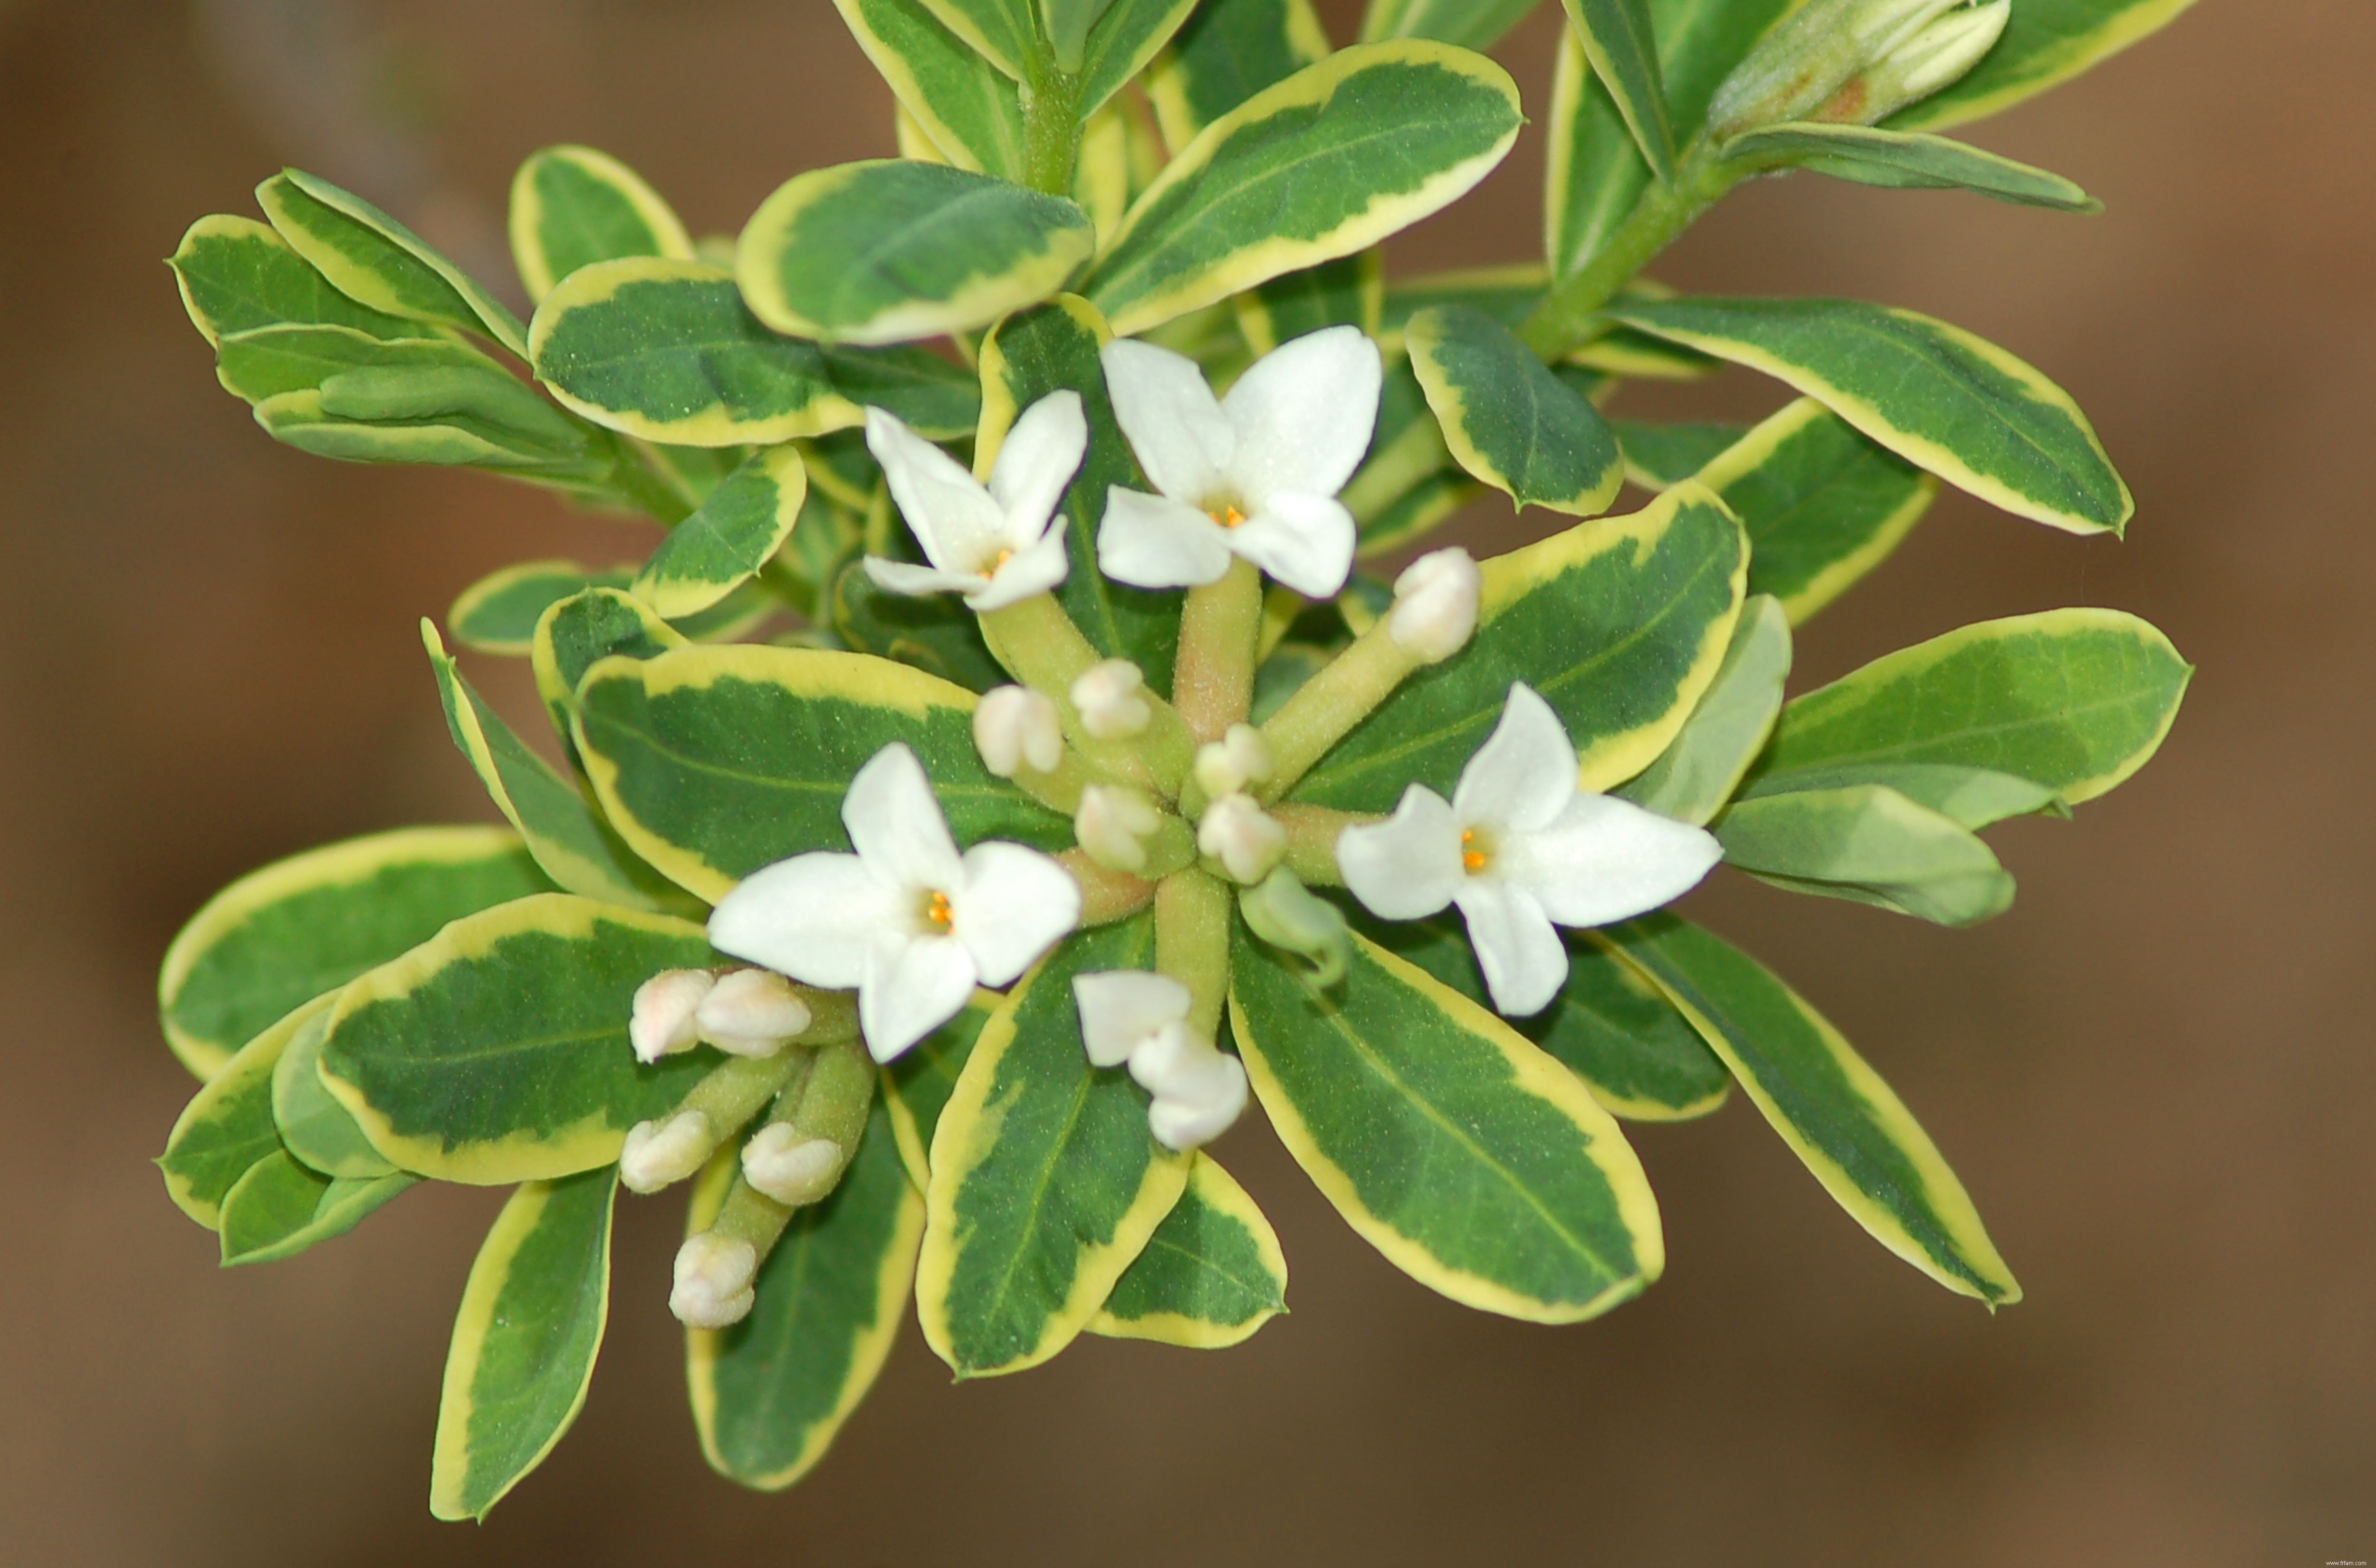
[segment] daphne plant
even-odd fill
[[[1946,484],[2072,534],[2120,531],[2132,498],[2073,400],[2013,354],[1920,314],[1842,300],[1677,297],[1641,269],[1737,183],[1789,170],[2089,210],[2073,184],[1932,133],[2041,91],[2168,19],[2181,0],[1571,0],[1549,102],[1544,262],[1389,281],[1377,244],[1475,187],[1519,135],[1520,89],[1485,55],[1528,0],[1372,0],[1360,43],[1332,52],[1305,0],[836,0],[897,98],[898,158],[802,172],[764,201],[736,241],[698,240],[632,171],[582,147],[539,151],[514,182],[510,230],[530,321],[362,197],[292,170],[258,187],[266,220],[204,218],[171,260],[221,379],[275,439],[329,457],[477,468],[659,525],[640,563],[529,562],[466,588],[445,619],[465,650],[529,660],[559,763],[511,730],[423,624],[448,726],[506,826],[401,829],[298,855],[223,891],[172,944],[160,984],[166,1038],[201,1084],[161,1157],[170,1193],[237,1264],[285,1257],[338,1236],[422,1180],[513,1187],[465,1287],[445,1377],[430,1494],[440,1517],[482,1516],[557,1442],[579,1408],[607,1319],[615,1195],[691,1183],[687,1240],[661,1292],[685,1324],[694,1423],[711,1464],[748,1486],[784,1487],[816,1464],[880,1369],[911,1297],[928,1345],[962,1378],[1024,1370],[1087,1333],[1220,1348],[1283,1311],[1288,1275],[1272,1227],[1208,1147],[1253,1106],[1349,1224],[1415,1280],[1479,1309],[1544,1324],[1586,1320],[1644,1291],[1664,1263],[1658,1208],[1620,1122],[1703,1116],[1738,1087],[1859,1226],[1940,1284],[1995,1307],[2020,1293],[1962,1186],[1906,1107],[1812,1007],[1752,957],[1665,909],[1723,861],[1775,887],[1962,926],[2004,911],[2014,885],[1978,830],[2095,799],[2143,766],[2171,726],[2190,670],[2154,628],[2114,610],[2064,609],[1958,628],[1786,700],[1793,629],[1879,564]],[[1729,361],[1798,394],[1754,427],[1631,422],[1602,412],[1631,379],[1693,379]],[[1570,521],[1492,560],[1415,544],[1486,490]]]

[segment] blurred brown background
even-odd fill
[[[516,160],[542,142],[592,141],[641,168],[700,229],[728,232],[790,172],[890,148],[886,100],[824,0],[0,1],[0,485],[8,605],[0,621],[0,956],[10,1023],[0,1126],[0,1560],[9,1563],[1190,1563],[2314,1564],[2376,1558],[2376,1061],[2371,1061],[2370,531],[2376,12],[2365,0],[2227,0],[1976,137],[2079,179],[2111,208],[2094,220],[1795,178],[1740,194],[1659,268],[1693,288],[1864,294],[1935,312],[2006,343],[2080,397],[2141,499],[2130,542],[2079,543],[1949,497],[1895,561],[1801,639],[1806,681],[1968,620],[2080,601],[2154,618],[2202,670],[2156,766],[2073,824],[2019,824],[1997,837],[2024,889],[2012,914],[1967,934],[1737,884],[1701,906],[1825,1007],[1912,1103],[1961,1170],[2029,1295],[1995,1319],[1897,1264],[1840,1216],[1748,1106],[1637,1137],[1664,1202],[1672,1265],[1656,1291],[1597,1324],[1550,1331],[1470,1314],[1407,1282],[1351,1236],[1251,1122],[1227,1147],[1288,1241],[1295,1313],[1223,1356],[1088,1340],[1029,1376],[954,1388],[911,1330],[829,1462],[790,1495],[745,1495],[705,1471],[685,1415],[664,1282],[677,1206],[627,1202],[610,1343],[578,1430],[484,1528],[433,1526],[423,1499],[449,1313],[494,1194],[435,1189],[297,1262],[224,1274],[147,1167],[191,1085],[157,1039],[148,999],[163,944],[208,893],[269,857],[385,825],[493,815],[446,741],[413,625],[487,568],[539,555],[626,556],[640,540],[494,481],[337,466],[274,446],[216,385],[160,260],[197,214],[248,210],[253,182],[290,161],[354,185],[505,279],[499,206]],[[1533,139],[1461,214],[1399,244],[1402,266],[1523,258],[1535,245]],[[1761,413],[1782,394],[1745,374],[1632,407]],[[1542,115],[1552,33],[1541,16],[1503,51]],[[508,702],[525,683],[479,664]]]

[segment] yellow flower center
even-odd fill
[[[988,563],[982,571],[984,576],[993,576],[1009,561],[1014,557],[1016,552],[1010,548],[1002,548]]]
[[[949,897],[944,892],[933,891],[928,897],[924,910],[926,921],[940,932],[947,932],[953,925],[953,912]]]
[[[1246,515],[1234,504],[1224,504],[1221,508],[1208,513],[1215,522],[1227,529],[1233,529],[1243,524],[1247,519]]]
[[[1465,869],[1471,874],[1484,871],[1491,860],[1490,850],[1479,843],[1478,835],[1474,829],[1464,829],[1461,834],[1462,854],[1461,859]]]

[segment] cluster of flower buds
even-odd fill
[[[1042,774],[1054,772],[1063,760],[1063,747],[1061,715],[1052,698],[1022,685],[1009,684],[996,687],[983,695],[974,712],[973,730],[977,748],[987,769],[999,778],[1015,778],[1027,769]]]
[[[1247,1101],[1247,1079],[1242,1063],[1197,1033],[1188,1022],[1193,1002],[1187,986],[1168,976],[1136,969],[1078,974],[1073,980],[1085,1046],[1092,1064],[1103,1067],[1128,1066],[1135,1079],[1154,1097],[1147,1115],[1152,1134],[1168,1147],[1184,1152],[1210,1141],[1234,1123]]]
[[[1710,134],[1717,141],[1769,124],[1809,120],[1871,125],[1961,78],[1994,46],[2010,18],[2010,0],[1970,6],[1964,0],[1814,0],[1774,30],[1718,88],[1709,112]]]
[[[646,981],[635,993],[629,1035],[637,1058],[648,1063],[707,1043],[729,1054],[757,1060],[774,1055],[811,1026],[812,1011],[785,977],[762,968],[737,968],[721,974],[707,969],[669,969]]]

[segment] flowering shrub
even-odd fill
[[[2073,534],[2121,529],[2132,498],[2071,398],[2013,354],[1925,315],[1848,301],[1676,297],[1640,269],[1738,182],[1792,170],[2088,211],[2073,184],[1933,134],[2049,87],[2168,18],[2174,0],[1572,0],[1550,100],[1545,263],[1388,281],[1378,242],[1460,198],[1506,155],[1522,124],[1518,87],[1484,55],[1528,0],[1372,0],[1361,43],[1332,52],[1304,0],[836,0],[897,98],[900,158],[804,172],[763,201],[737,241],[697,240],[631,170],[587,148],[539,151],[514,182],[510,228],[530,322],[362,198],[291,170],[257,189],[267,220],[201,219],[172,260],[192,318],[268,434],[328,457],[474,467],[660,525],[641,564],[526,563],[467,588],[445,620],[464,648],[529,659],[563,760],[550,763],[481,700],[432,624],[422,632],[453,736],[509,826],[396,830],[298,856],[234,884],[174,942],[160,982],[166,1037],[201,1083],[160,1161],[173,1199],[244,1264],[332,1240],[424,1179],[514,1187],[465,1288],[446,1373],[431,1490],[440,1517],[481,1516],[551,1450],[580,1407],[606,1321],[614,1194],[693,1184],[672,1282],[701,1445],[726,1476],[779,1488],[815,1465],[879,1370],[910,1296],[929,1346],[963,1378],[1032,1367],[1085,1332],[1223,1347],[1283,1309],[1288,1271],[1271,1226],[1206,1147],[1254,1106],[1351,1226],[1420,1282],[1476,1308],[1548,1324],[1585,1320],[1642,1292],[1663,1266],[1659,1211],[1619,1121],[1705,1115],[1739,1087],[1858,1224],[1941,1284],[1995,1306],[2020,1293],[1961,1185],[1907,1110],[1809,1004],[1726,942],[1663,909],[1724,861],[1776,887],[1961,926],[2004,911],[2014,885],[1978,831],[2095,799],[2144,765],[2171,725],[2190,671],[2157,631],[2120,612],[2073,608],[1962,627],[1785,701],[1793,629],[1878,564],[1946,483]],[[1729,361],[1799,394],[1755,427],[1629,423],[1602,411],[1630,378],[1694,378]],[[1575,521],[1491,561],[1442,548],[1372,576],[1484,490]],[[1629,478],[1648,504],[1607,516]]]

